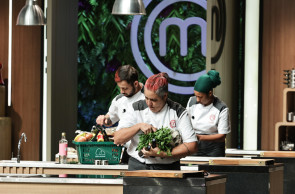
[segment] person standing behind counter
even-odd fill
[[[111,126],[119,121],[123,115],[127,112],[127,110],[131,108],[133,102],[140,100],[145,98],[143,92],[142,93],[143,85],[143,84],[138,81],[138,74],[137,70],[133,67],[129,65],[125,65],[119,67],[115,74],[115,81],[120,89],[121,94],[117,95],[112,101],[107,114],[105,115],[99,115],[96,120],[96,124],[103,126],[103,125],[107,126]]]
[[[225,156],[225,142],[226,134],[230,133],[229,109],[226,104],[213,94],[213,88],[221,84],[220,76],[218,72],[214,70],[210,70],[207,74],[201,76],[196,82],[194,86],[194,92],[195,96],[191,97],[190,98],[187,104],[187,109],[194,129],[197,135],[198,141],[198,152],[193,155],[202,156],[221,157]]]
[[[117,95],[112,101],[107,114],[105,115],[99,115],[96,120],[96,123],[99,125],[111,126],[119,121],[125,113],[126,114],[132,107],[132,103],[141,99],[145,99],[143,92],[143,84],[138,81],[138,74],[137,70],[133,67],[129,65],[125,65],[120,67],[119,67],[115,74],[115,81],[120,89],[121,94]],[[128,163],[129,157],[126,151],[127,150],[123,150],[123,155],[120,163]],[[130,142],[126,142],[124,147],[128,148]]]
[[[123,144],[131,139],[131,143],[127,150],[128,154],[131,156],[128,165],[128,170],[180,170],[180,159],[197,151],[197,139],[189,118],[186,109],[179,104],[169,99],[168,98],[168,75],[165,73],[160,73],[150,77],[146,82],[144,91],[145,99],[133,103],[133,111],[128,112],[121,120],[114,135],[114,143],[118,145]],[[173,130],[179,130],[183,143],[172,149],[172,156],[168,156],[165,152],[156,153],[159,151],[159,147],[151,148],[149,152],[142,148],[143,157],[139,157],[138,153],[140,150],[136,151],[139,141],[139,136],[144,133],[147,134],[155,131],[162,127],[167,127]]]

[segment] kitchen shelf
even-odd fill
[[[295,112],[295,88],[285,88],[283,92],[283,122],[288,122],[287,120],[287,116],[288,112]],[[295,126],[295,121],[294,124]]]
[[[275,128],[275,151],[279,151],[280,149],[280,142],[283,141],[291,141],[294,143],[295,143],[295,122],[291,122],[287,121],[287,116],[288,112],[295,112],[295,88],[285,88],[283,92],[283,122],[280,122],[276,123]],[[292,137],[294,140],[292,141]]]

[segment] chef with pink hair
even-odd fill
[[[128,163],[128,170],[180,170],[180,158],[190,155],[193,153],[197,152],[197,138],[192,126],[186,109],[178,103],[173,101],[168,98],[168,77],[167,73],[160,73],[149,77],[145,84],[144,92],[145,100],[140,100],[132,104],[133,108],[133,111],[128,112],[121,120],[114,135],[114,143],[118,145],[124,144],[130,140],[130,144],[127,150],[128,154],[131,156]],[[173,131],[178,130],[182,139],[182,143],[172,149],[171,157],[166,152],[160,151],[158,147],[152,148],[148,151],[144,149],[136,151],[139,141],[139,136],[144,133],[147,134],[155,131],[162,127],[168,127]],[[143,155],[139,156],[138,151],[142,151]]]

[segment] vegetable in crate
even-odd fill
[[[74,141],[79,142],[85,142],[90,141],[95,137],[93,133],[89,132],[84,132],[80,131],[78,135],[74,138]]]
[[[94,134],[87,132],[86,131],[85,136],[88,142],[89,141],[94,137]]]
[[[104,142],[104,137],[101,133],[100,131],[97,135],[97,142]]]
[[[87,141],[86,137],[82,135],[81,136],[80,134],[76,136],[74,140],[74,141],[79,142],[83,142]]]
[[[167,127],[163,127],[154,132],[147,134],[141,134],[140,137],[138,146],[135,150],[139,150],[139,154],[140,158],[143,155],[141,151],[144,147],[145,149],[146,150],[150,150],[152,146],[152,148],[158,147],[161,151],[166,152],[168,156],[169,154],[171,157],[171,153],[172,149],[182,143],[182,140],[178,130],[171,130],[171,129]],[[160,154],[160,152],[157,153]]]

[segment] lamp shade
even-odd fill
[[[18,16],[17,21],[17,25],[24,25],[28,26],[39,25],[44,25],[46,24],[46,20],[43,13],[42,9],[37,5],[37,0],[26,0],[26,4],[25,5],[21,10]]]
[[[115,2],[113,6],[112,13],[112,14],[117,15],[146,15],[146,13],[144,5],[142,1],[143,0],[115,0]]]

